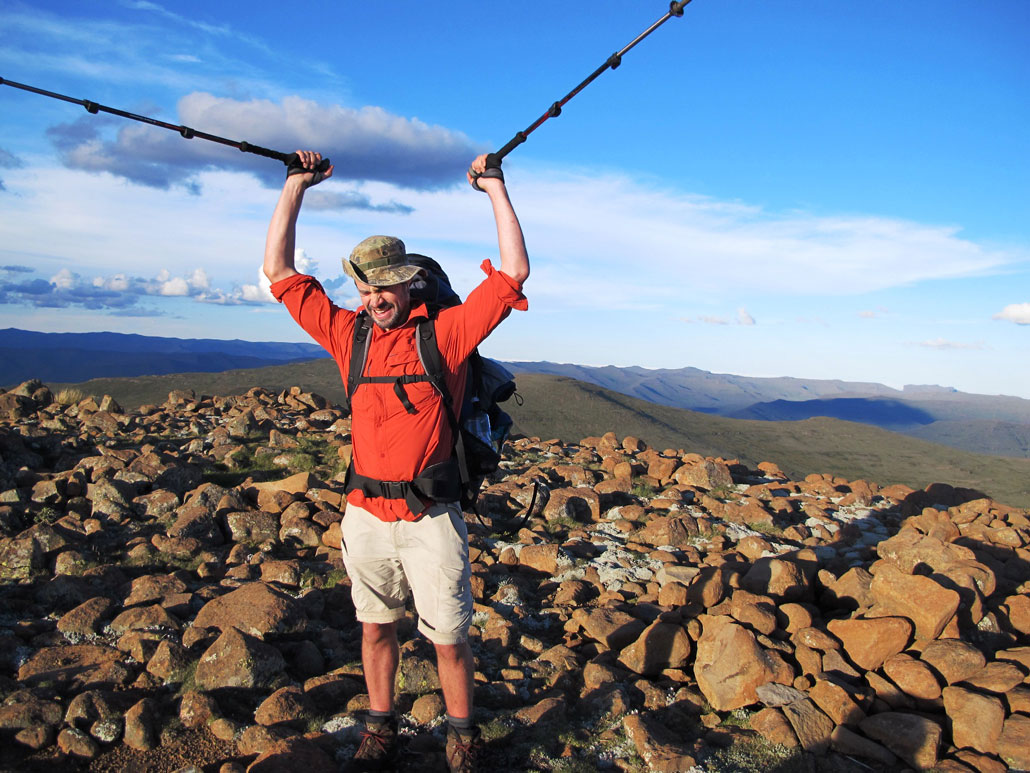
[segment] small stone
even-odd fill
[[[421,724],[430,724],[445,713],[445,706],[440,695],[435,692],[418,697],[414,702],[410,712],[413,718]]]
[[[755,713],[750,720],[750,726],[771,743],[778,744],[788,748],[792,748],[798,746],[798,739],[790,723],[781,711],[775,708],[765,708]]]
[[[97,754],[99,749],[95,741],[85,733],[75,728],[64,728],[58,735],[57,742],[58,748],[65,754],[82,759],[93,759]]]

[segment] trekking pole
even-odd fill
[[[500,161],[516,147],[526,141],[528,135],[550,118],[559,116],[563,106],[610,67],[614,71],[621,63],[622,57],[644,39],[673,16],[682,17],[683,9],[691,0],[672,1],[669,11],[623,48],[609,57],[606,61],[564,97],[553,103],[548,110],[527,128],[519,132],[505,145],[495,153],[489,155],[487,161],[487,172],[482,176],[492,176],[489,169],[497,168],[499,173]]]
[[[15,88],[83,106],[91,114],[103,112],[178,132],[185,139],[199,138],[236,148],[243,152],[254,154],[283,162],[288,168],[288,175],[307,171],[300,164],[296,153],[285,153],[249,143],[245,141],[237,141],[204,132],[182,125],[175,125],[149,117],[106,106],[84,99],[78,99],[24,84],[19,83],[0,77],[0,85],[7,85]],[[325,172],[330,167],[330,159],[324,158],[314,171]]]

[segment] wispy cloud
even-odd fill
[[[912,345],[925,348],[940,350],[983,350],[987,348],[984,342],[979,342],[971,343],[952,341],[941,338],[919,342],[913,342]]]
[[[685,288],[726,298],[749,293],[834,296],[859,295],[934,279],[985,276],[1030,258],[1025,250],[996,248],[963,237],[958,227],[933,225],[893,218],[771,211],[739,202],[718,200],[653,186],[625,176],[566,176],[552,173],[531,179],[517,178],[517,206],[533,243],[560,260],[552,267],[555,286],[565,288],[587,282],[588,288],[574,297],[562,290],[563,303],[612,304],[619,308],[635,306],[643,299],[654,304],[681,302]],[[414,198],[419,220],[430,206]],[[592,281],[593,277],[619,277],[616,281]]]
[[[339,192],[314,189],[306,195],[304,206],[309,210],[322,211],[349,210],[364,210],[375,212],[406,214],[412,214],[414,208],[395,201],[375,205],[367,195],[354,191]]]
[[[992,317],[993,319],[1007,321],[1020,325],[1030,325],[1030,303],[1008,304],[1003,310]]]
[[[0,147],[0,169],[15,169],[23,166],[24,162],[13,154]],[[0,191],[6,190],[2,178],[0,178]]]

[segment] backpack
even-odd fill
[[[392,383],[396,394],[410,414],[416,412],[404,391],[404,384],[428,380],[442,396],[454,440],[453,462],[443,470],[424,471],[415,482],[417,491],[401,483],[390,483],[365,479],[353,472],[353,462],[348,474],[348,486],[362,487],[366,494],[407,498],[410,505],[420,501],[418,494],[445,501],[459,501],[463,509],[474,511],[480,487],[484,478],[498,469],[502,457],[501,449],[511,430],[513,419],[498,405],[514,396],[521,405],[512,374],[494,359],[482,357],[476,349],[467,359],[467,383],[462,405],[456,409],[446,384],[444,368],[435,333],[435,317],[441,309],[461,304],[461,300],[451,287],[447,275],[436,261],[426,256],[408,253],[409,262],[422,268],[424,273],[411,282],[410,291],[413,304],[424,302],[430,317],[417,323],[416,346],[426,375],[402,376],[364,376],[372,323],[367,314],[360,312],[355,324],[346,391],[347,403],[360,383]]]

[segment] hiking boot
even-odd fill
[[[368,771],[392,770],[397,760],[398,752],[398,725],[395,717],[376,723],[370,717],[365,718],[365,727],[360,733],[361,739],[359,747],[346,769],[350,773],[364,773]]]
[[[477,770],[476,759],[482,749],[481,733],[478,727],[474,727],[468,730],[460,730],[449,726],[447,736],[445,754],[450,773],[473,773]]]

